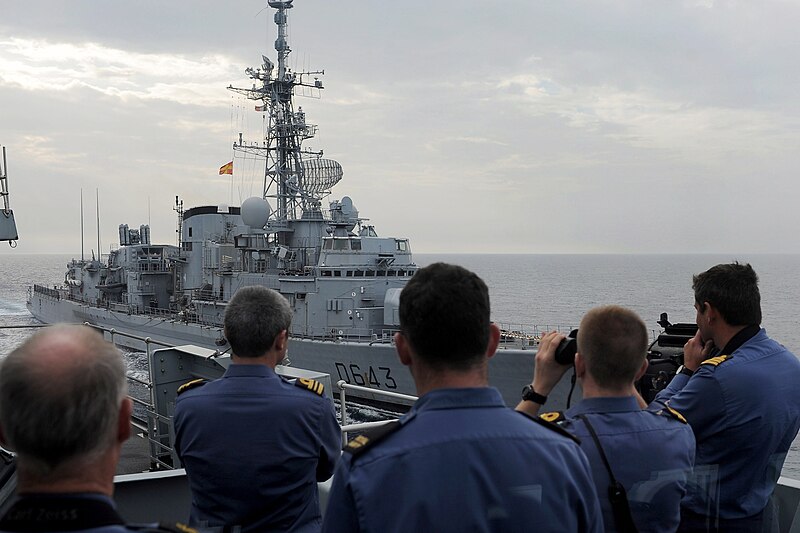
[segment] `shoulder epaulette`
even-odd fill
[[[526,413],[520,411],[516,411],[522,415],[544,427],[570,439],[580,445],[580,439],[560,426],[541,417],[530,416]],[[549,413],[545,413],[542,415],[551,414]],[[562,419],[564,419],[563,414],[562,415]]]
[[[355,457],[359,456],[369,449],[378,442],[395,431],[400,428],[402,424],[397,419],[386,424],[366,432],[350,440],[342,450],[348,453]]]
[[[687,419],[678,411],[668,406],[665,406],[664,409],[660,409],[655,411],[648,411],[655,414],[663,416],[677,420],[684,424],[688,423]]]
[[[728,360],[732,359],[732,356],[728,355],[719,355],[703,361],[700,365],[711,365],[715,367]]]
[[[160,523],[156,525],[126,525],[126,528],[129,529],[146,533],[158,533],[162,532],[167,533],[199,533],[198,530],[181,523],[175,522],[177,523]]]
[[[308,378],[297,378],[294,385],[303,389],[308,390],[322,396],[324,392],[324,386],[321,382]]]
[[[539,418],[540,418],[548,422],[555,423],[565,420],[563,412],[559,411],[549,412],[539,414]]]
[[[177,390],[177,394],[179,395],[187,391],[200,386],[204,385],[208,381],[202,378],[198,378],[185,383],[179,386]]]

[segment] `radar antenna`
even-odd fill
[[[269,119],[264,142],[244,142],[241,134],[233,146],[235,152],[263,157],[266,161],[263,190],[263,198],[275,198],[277,206],[273,220],[278,223],[300,218],[307,210],[319,211],[322,200],[342,177],[342,169],[338,162],[322,158],[323,152],[304,149],[301,143],[316,136],[317,125],[306,123],[306,117],[302,107],[294,108],[293,98],[298,88],[302,88],[304,95],[317,95],[324,87],[318,76],[324,75],[324,71],[293,72],[287,66],[287,60],[291,49],[288,44],[287,23],[287,10],[292,8],[292,0],[268,0],[269,7],[276,9],[274,21],[278,29],[274,47],[277,52],[277,65],[262,54],[262,65],[256,68],[249,68],[245,71],[254,82],[252,88],[248,89],[229,86],[228,89],[250,99],[263,102],[257,109],[267,112]]]

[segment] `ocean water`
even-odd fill
[[[800,328],[796,317],[800,314],[800,255],[494,255],[472,254],[415,254],[415,261],[422,266],[439,260],[459,264],[475,272],[485,280],[490,290],[493,321],[544,329],[577,326],[583,314],[592,307],[607,304],[623,305],[636,311],[656,333],[659,329],[656,322],[662,312],[668,312],[671,322],[690,322],[694,321],[693,295],[691,287],[692,275],[719,263],[736,260],[751,263],[759,275],[762,299],[763,325],[769,334],[796,354],[800,354]],[[61,255],[26,255],[0,254],[0,326],[37,324],[25,307],[28,287],[34,283],[51,286],[63,282],[66,264],[72,257]],[[30,334],[30,329],[0,329],[0,358],[8,353]],[[800,441],[795,441],[784,468],[784,475],[800,480]],[[146,379],[146,361],[142,354],[127,354],[130,374]]]

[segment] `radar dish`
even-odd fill
[[[270,214],[271,209],[267,201],[260,197],[250,197],[242,203],[240,212],[243,222],[248,226],[252,228],[263,228],[266,224]]]
[[[337,161],[328,159],[308,159],[302,161],[303,175],[303,189],[305,193],[318,199],[330,193],[330,189],[342,179],[343,173],[342,167]]]

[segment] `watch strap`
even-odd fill
[[[547,396],[536,393],[531,385],[527,385],[527,386],[523,388],[522,401],[531,401],[540,405],[544,405],[547,400]]]

